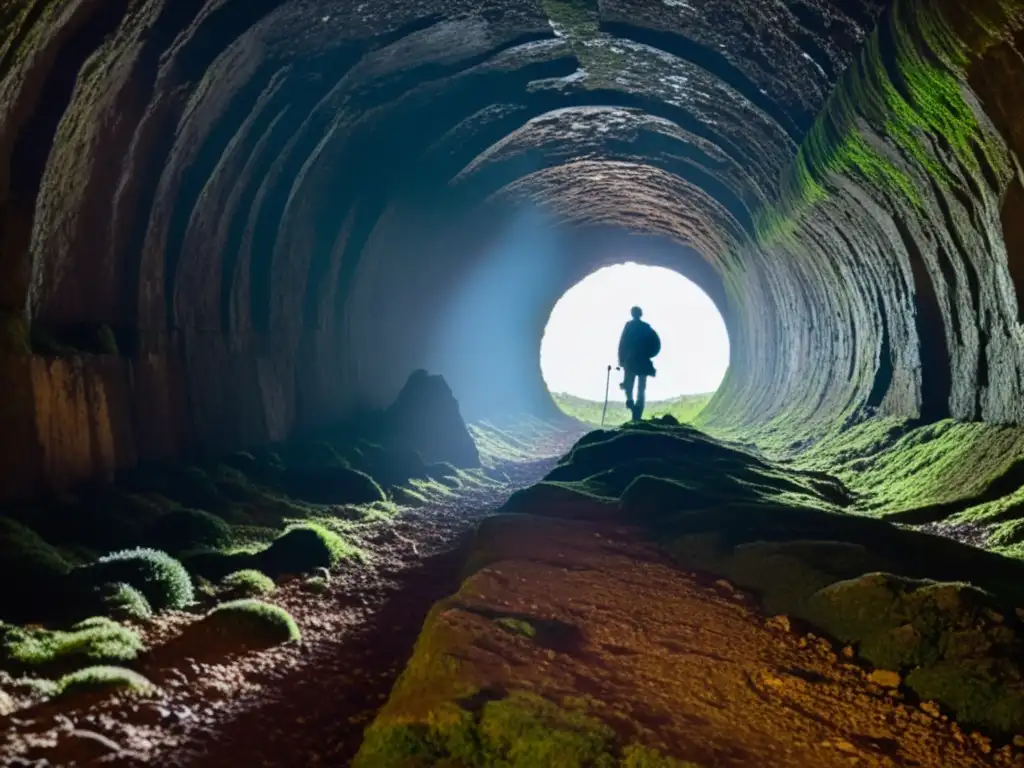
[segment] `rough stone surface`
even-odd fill
[[[389,438],[416,450],[428,462],[447,462],[457,467],[480,467],[480,455],[461,415],[459,405],[442,376],[430,376],[425,370],[417,370],[412,374],[393,405],[384,414]]]
[[[218,454],[389,403],[417,367],[441,371],[473,414],[487,414],[516,399],[541,408],[537,346],[549,308],[574,280],[613,256],[583,238],[594,231],[614,232],[647,262],[671,265],[700,278],[726,315],[733,353],[729,377],[703,418],[720,429],[759,427],[791,441],[872,415],[1024,422],[1024,342],[1020,326],[1024,203],[1020,3],[1015,0],[902,0],[703,0],[368,0],[112,0],[0,2],[0,323],[15,342],[0,362],[6,400],[1,499],[17,498],[105,473],[149,455]],[[26,355],[24,327],[50,332],[67,345],[57,359]],[[118,343],[117,360],[94,361],[81,342],[109,327]],[[523,338],[476,348],[466,339],[484,329],[521,329]],[[478,377],[460,376],[449,351],[473,347]],[[462,323],[449,315],[468,295],[488,294]]]

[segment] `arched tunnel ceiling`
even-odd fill
[[[990,402],[942,384],[926,397],[921,384],[932,359],[986,355],[984,338],[939,344],[922,337],[922,315],[937,311],[946,336],[955,336],[949,308],[965,295],[950,296],[929,277],[945,270],[919,249],[930,229],[895,227],[890,196],[863,192],[863,180],[828,182],[828,201],[821,178],[850,171],[834,143],[882,157],[860,168],[898,167],[891,176],[912,179],[941,141],[921,153],[884,137],[877,116],[844,112],[842,97],[863,67],[898,72],[907,45],[879,58],[864,46],[882,34],[903,42],[907,16],[951,4],[936,0],[802,0],[335,0],[33,0],[0,6],[4,40],[0,53],[0,310],[30,324],[67,332],[109,324],[129,358],[150,360],[167,414],[186,409],[187,441],[211,449],[280,436],[300,425],[387,399],[419,358],[415,342],[443,310],[446,291],[509,220],[484,209],[537,207],[563,223],[665,237],[716,269],[719,299],[739,337],[727,390],[766,417],[777,415],[793,386],[814,382],[801,403],[804,416],[861,405],[911,414],[931,397],[941,412],[980,416]],[[940,188],[923,203],[939,213],[974,207],[973,228],[983,231],[1009,178],[1005,163],[977,169],[992,184],[972,187],[980,208]],[[956,75],[984,141],[994,129],[967,85],[965,67]],[[929,67],[948,64],[931,38],[917,42]],[[1004,276],[995,275],[997,303],[1015,301]],[[822,220],[803,217],[804,201],[821,202]],[[873,227],[873,235],[847,231],[843,222]],[[894,75],[898,96],[917,86]],[[971,32],[993,28],[981,11]],[[804,364],[825,348],[809,375]],[[963,312],[984,314],[978,301]],[[397,308],[380,321],[381,305]]]
[[[838,73],[847,65],[878,9],[869,3],[839,4],[710,3],[698,14],[687,3],[639,2],[423,2],[150,2],[33,4],[37,14],[51,13],[46,26],[28,12],[20,23],[54,61],[27,60],[6,78],[9,94],[4,134],[29,143],[43,139],[25,133],[26,121],[61,118],[52,99],[69,98],[54,154],[45,163],[30,250],[34,273],[30,298],[32,314],[57,322],[85,317],[137,324],[148,331],[193,323],[217,326],[218,314],[243,326],[269,327],[265,275],[274,276],[272,234],[281,248],[293,220],[330,240],[318,202],[337,220],[338,210],[363,204],[362,218],[372,216],[370,198],[384,199],[423,167],[445,174],[473,157],[452,157],[430,169],[428,140],[460,127],[500,143],[509,120],[487,126],[482,116],[505,100],[524,117],[552,113],[562,105],[615,105],[650,111],[663,120],[647,159],[633,127],[614,119],[597,128],[606,138],[592,152],[628,155],[689,174],[728,201],[749,229],[749,212],[772,188]],[[78,289],[96,278],[78,273],[71,252],[83,238],[101,255],[100,273],[117,273],[142,250],[137,307],[127,307],[117,278],[99,286],[106,300]],[[179,278],[191,285],[233,282],[230,312],[223,297],[173,298]],[[562,111],[568,129],[554,142],[573,143],[576,116]],[[321,201],[300,199],[333,183],[336,191]],[[65,92],[88,57],[73,93],[55,94],[58,79]],[[423,129],[400,137],[411,114]],[[115,188],[105,200],[88,199],[101,187]],[[289,264],[286,272],[303,282],[302,269]],[[215,211],[219,232],[212,232],[207,211]],[[117,135],[99,133],[109,123]]]

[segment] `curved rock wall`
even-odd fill
[[[1021,354],[1015,281],[1023,256],[1020,101],[1018,0],[985,0],[967,11],[951,0],[832,0],[666,3],[659,0],[371,0],[356,4],[343,0],[12,0],[0,4],[0,379],[5,385],[2,497],[23,496],[152,457],[221,451],[270,440],[392,400],[411,370],[425,366],[446,374],[470,415],[511,407],[547,408],[537,366],[537,347],[549,307],[571,283],[623,251],[685,271],[704,285],[728,318],[734,358],[730,374],[706,419],[719,429],[766,429],[792,440],[876,413],[1019,423]],[[451,320],[473,290],[493,291],[482,312]],[[501,286],[536,285],[516,299]],[[510,334],[486,345],[482,328]],[[459,365],[468,343],[474,374]]]

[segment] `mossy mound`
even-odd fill
[[[124,487],[137,493],[158,494],[174,501],[187,508],[221,511],[230,507],[229,501],[206,471],[199,467],[179,464],[172,462],[154,462],[142,465],[119,476],[119,483]]]
[[[274,576],[285,574],[300,574],[312,572],[318,568],[331,568],[343,560],[356,555],[357,550],[336,534],[320,525],[308,523],[294,526],[288,530],[259,555],[260,570]]]
[[[301,633],[294,619],[282,608],[253,599],[241,599],[222,604],[214,609],[189,629],[189,634],[214,655],[242,650],[262,649],[301,639]]]
[[[106,614],[112,618],[123,620],[145,621],[151,618],[153,614],[152,608],[144,595],[137,589],[126,583],[110,583],[99,588],[98,595]]]
[[[1024,731],[1024,682],[1018,662],[1024,650],[1019,623],[1002,616],[991,595],[968,585],[905,579],[881,572],[829,585],[812,595],[807,602],[807,618],[844,642],[856,644],[861,655],[880,668],[908,673],[905,683],[922,698],[936,700],[950,707],[963,723],[989,726],[1007,732]]]
[[[181,609],[192,603],[194,599],[193,585],[187,571],[181,563],[166,553],[155,550],[139,548],[110,554],[88,565],[74,569],[68,576],[76,585],[86,588],[95,588],[108,583],[125,583],[140,591],[154,610]]]
[[[276,586],[273,580],[258,570],[252,569],[246,569],[231,573],[221,580],[220,586],[232,594],[242,597],[254,597],[267,595],[275,592]]]
[[[363,472],[344,465],[320,467],[301,467],[289,468],[285,474],[284,485],[289,494],[299,499],[320,504],[365,504],[386,500],[386,496],[381,488],[373,478]]]
[[[330,580],[322,576],[313,576],[304,580],[302,584],[303,591],[313,594],[318,595],[326,594],[329,590],[330,586]]]
[[[247,552],[227,552],[209,549],[198,549],[193,551],[185,552],[180,555],[180,560],[188,572],[196,577],[214,581],[219,581],[228,575],[237,571],[254,569],[258,570],[260,563],[260,554]]]
[[[0,517],[0,581],[4,586],[0,591],[0,617],[15,620],[37,619],[58,608],[54,603],[63,603],[65,573],[69,572],[70,566],[58,550],[49,544],[31,529],[13,520]]]
[[[77,624],[65,631],[0,624],[0,644],[4,668],[13,671],[30,671],[34,674],[54,674],[87,664],[108,663],[121,663],[133,661],[144,648],[138,635],[132,630],[104,617],[94,617]]]
[[[231,540],[231,529],[223,519],[203,510],[189,509],[179,509],[161,515],[154,520],[147,533],[147,540],[154,547],[170,553],[177,553],[202,547],[218,548],[229,544]]]
[[[133,671],[115,666],[92,666],[66,675],[57,681],[57,696],[64,697],[87,695],[105,695],[128,692],[138,694],[149,694],[156,690],[156,686],[145,677]]]
[[[403,485],[414,479],[424,479],[428,477],[428,469],[419,453],[412,448],[403,446],[384,446],[362,440],[358,445],[346,451],[346,458],[351,465],[371,476],[384,487],[391,487]]]
[[[494,766],[556,766],[567,768],[605,768],[628,767],[697,768],[690,763],[675,760],[647,747],[632,744],[621,749],[614,729],[580,709],[560,706],[534,693],[515,691],[506,696],[491,698],[476,713],[452,703],[441,707],[432,713],[429,724],[412,724],[379,720],[367,730],[364,742],[352,764],[354,768],[416,768],[420,766],[457,765],[469,768],[490,768]]]

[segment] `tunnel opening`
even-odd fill
[[[562,412],[589,424],[619,425],[631,419],[624,382],[629,364],[620,371],[620,338],[635,306],[641,309],[643,322],[649,323],[660,337],[660,350],[652,361],[656,373],[645,380],[646,414],[650,419],[670,415],[682,424],[694,420],[718,389],[728,371],[730,351],[728,331],[718,307],[701,288],[674,269],[625,261],[600,268],[573,285],[558,299],[549,316],[540,345],[540,365],[546,387]],[[635,390],[633,399],[640,399],[639,390]]]

